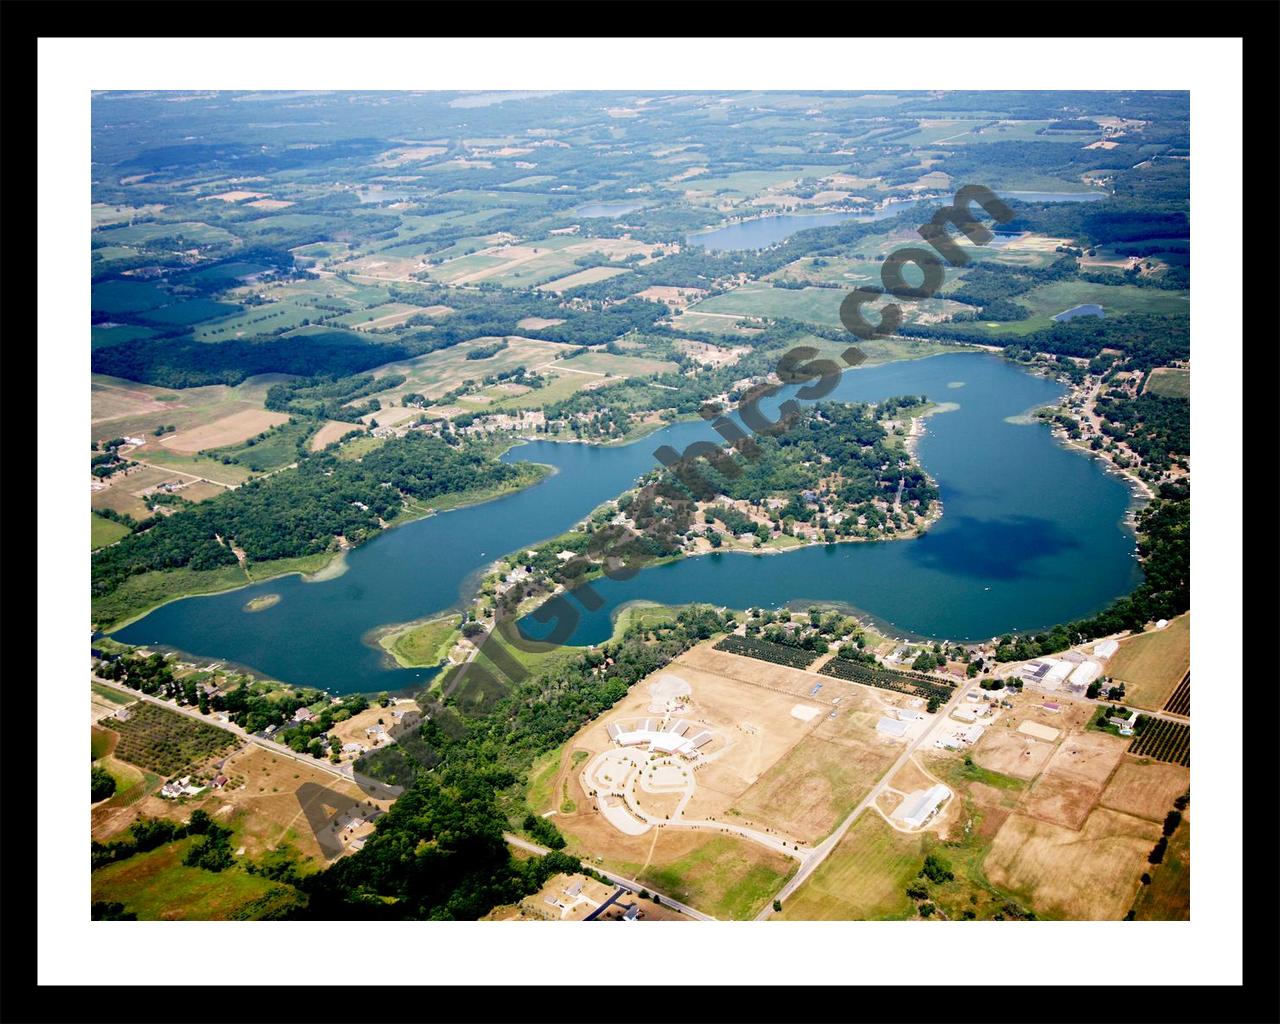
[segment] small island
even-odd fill
[[[244,605],[244,611],[250,613],[254,613],[263,611],[279,603],[282,599],[280,594],[275,593],[255,597]]]

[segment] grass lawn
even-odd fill
[[[493,412],[545,407],[568,398],[593,381],[589,375],[569,372],[555,372],[555,365],[539,372],[546,374],[548,382],[542,387],[531,390],[523,394],[510,394],[496,388],[489,388],[479,394],[483,396],[492,396],[495,400],[487,402],[476,401],[474,396],[461,398],[456,402],[458,406],[479,411]]]
[[[96,682],[91,682],[91,689],[93,693],[112,703],[124,706],[133,702],[133,698],[115,689]],[[102,756],[95,747],[94,758]]]
[[[798,890],[785,902],[781,918],[785,920],[857,920],[902,919],[913,915],[912,901],[905,895],[905,888],[915,877],[923,863],[922,838],[897,832],[872,811],[866,811],[855,823],[828,857]]]
[[[435,666],[443,661],[458,637],[458,629],[461,619],[459,615],[449,615],[429,621],[383,637],[380,641],[381,646],[391,654],[399,665],[406,668]]]
[[[229,920],[269,894],[278,894],[278,902],[293,902],[298,898],[292,889],[261,876],[251,875],[235,866],[217,873],[183,865],[181,860],[195,838],[187,838],[101,868],[91,874],[92,900],[122,903],[141,920]]]
[[[1146,391],[1165,397],[1178,398],[1190,398],[1190,371],[1168,367],[1161,367],[1153,370],[1147,381]]]
[[[1139,708],[1161,709],[1188,669],[1190,662],[1190,619],[1187,613],[1171,621],[1164,630],[1154,630],[1120,641],[1119,649],[1106,666],[1106,673],[1125,683],[1125,703]]]
[[[233,463],[227,465],[212,457],[174,452],[163,448],[156,447],[147,449],[139,458],[149,464],[229,485],[237,485],[244,482],[254,475],[247,467]]]
[[[641,871],[636,880],[648,883],[665,893],[721,920],[750,920],[759,912],[794,872],[796,863],[780,854],[773,853],[747,841],[725,836],[715,836],[680,858],[662,866],[651,865]],[[658,846],[660,851],[663,836],[659,835]]]
[[[91,512],[91,548],[95,550],[115,542],[131,532],[127,526]]]

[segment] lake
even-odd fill
[[[835,212],[816,214],[786,214],[761,217],[737,222],[723,227],[686,234],[686,242],[701,245],[712,251],[739,251],[765,248],[783,241],[798,231],[852,221],[861,222],[874,222],[894,216],[918,204],[920,199],[894,201],[871,213]],[[1030,202],[1056,202],[1093,201],[1106,198],[1106,192],[1063,193],[1019,191],[997,191],[999,197]]]
[[[1056,443],[1045,424],[1020,419],[1027,410],[1056,400],[1063,388],[986,353],[955,353],[846,371],[832,399],[861,401],[919,392],[959,408],[930,417],[917,453],[943,492],[944,516],[920,539],[812,547],[771,555],[723,554],[701,556],[646,570],[627,582],[602,580],[592,584],[605,603],[595,612],[582,612],[573,640],[598,643],[610,634],[612,614],[631,600],[774,607],[786,601],[835,600],[862,612],[894,634],[963,640],[984,639],[1010,630],[1039,628],[1094,613],[1140,580],[1132,532],[1122,523],[1133,499],[1128,485],[1096,461]],[[548,463],[558,471],[530,489],[492,502],[434,516],[387,532],[348,554],[346,574],[320,583],[289,576],[232,592],[173,601],[114,634],[121,642],[173,647],[198,657],[240,663],[283,681],[324,687],[336,693],[394,690],[420,684],[435,671],[389,668],[382,650],[363,641],[376,627],[419,619],[458,606],[491,560],[559,533],[657,464],[652,452],[663,443],[682,450],[695,440],[719,438],[701,421],[674,424],[633,444],[608,448],[544,441],[517,446],[503,458]],[[250,599],[276,593],[280,601],[255,613],[243,611]]]
[[[578,216],[588,218],[611,217],[616,218],[643,208],[646,204],[642,202],[627,202],[607,202],[588,204],[576,208],[571,212]]]
[[[1102,306],[1092,303],[1088,303],[1076,306],[1059,313],[1051,318],[1056,322],[1066,322],[1082,316],[1105,317],[1105,312]]]

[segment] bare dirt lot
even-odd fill
[[[975,762],[984,768],[1020,779],[1029,780],[1038,775],[1053,753],[1053,745],[1033,738],[1015,730],[999,727],[988,728],[974,748],[972,755]]]
[[[236,412],[206,425],[168,435],[161,439],[161,445],[174,451],[192,453],[206,449],[238,444],[269,428],[288,421],[288,414],[261,409]]]
[[[1158,824],[1098,807],[1089,816],[1081,832],[1018,814],[1011,815],[1001,828],[983,865],[989,880],[1023,898],[1044,914],[1079,920],[1120,920],[1132,904],[1148,854],[1161,832]]]
[[[1119,762],[1127,745],[1121,738],[1098,732],[1077,732],[1069,735],[1061,742],[1022,802],[1020,811],[1031,816],[1075,829],[1080,828],[1102,794],[1103,789]]]

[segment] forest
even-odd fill
[[[258,562],[316,553],[329,549],[339,534],[355,545],[380,531],[380,521],[391,521],[402,512],[405,497],[421,501],[514,479],[522,470],[498,461],[475,443],[452,443],[417,432],[392,439],[359,461],[340,459],[324,451],[301,458],[297,468],[250,482],[168,517],[146,521],[146,527],[95,553],[92,563],[93,596],[108,594],[132,574],[182,567],[198,570],[234,565],[239,561],[231,545],[241,548],[249,561]]]

